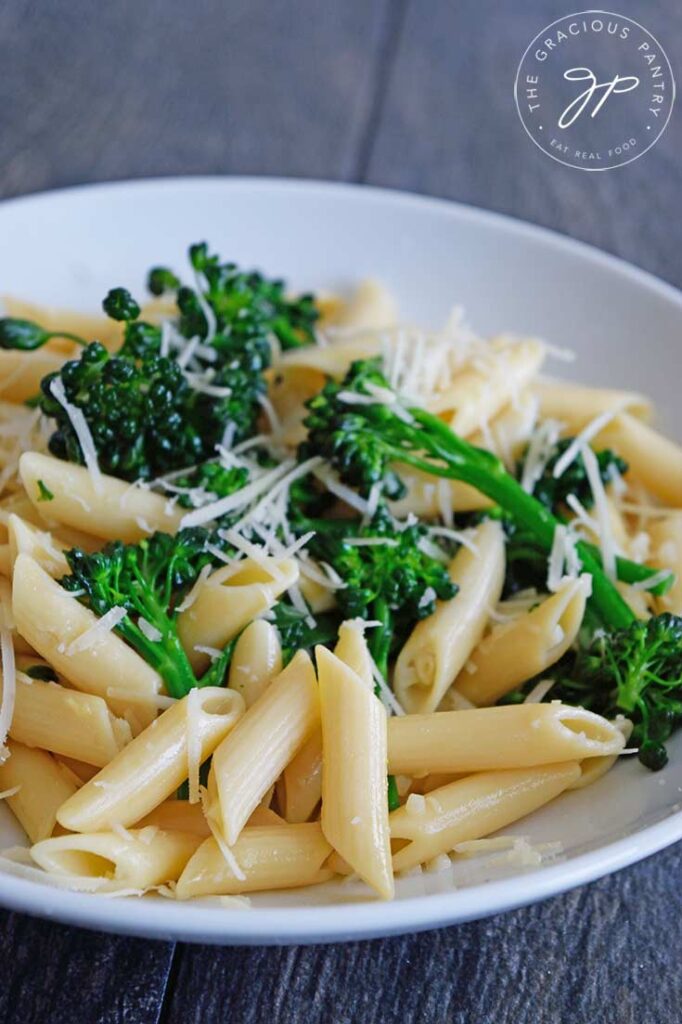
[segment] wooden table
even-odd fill
[[[566,0],[295,0],[146,0],[113,0],[100,6],[83,0],[5,0],[0,6],[0,196],[84,182],[162,174],[243,173],[291,175],[368,182],[453,198],[516,215],[598,245],[680,285],[682,228],[679,212],[681,129],[679,111],[656,147],[636,163],[604,174],[587,174],[560,166],[539,153],[523,132],[514,107],[512,85],[519,57],[538,30],[575,7]],[[11,914],[0,913],[0,1020],[24,1024],[246,1022],[337,1024],[493,1022],[497,1024],[671,1024],[682,1019],[682,953],[681,845],[616,875],[535,907],[474,924],[404,938],[327,947],[217,949],[105,936]],[[682,57],[682,11],[675,0],[619,0],[617,11],[641,21],[663,41],[675,68]]]

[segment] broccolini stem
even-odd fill
[[[433,475],[460,480],[471,485],[508,511],[518,523],[531,532],[541,546],[549,553],[553,544],[555,529],[560,523],[543,505],[525,491],[506,470],[501,460],[488,451],[475,447],[453,433],[447,425],[437,417],[418,408],[408,410],[421,429],[402,424],[403,435],[443,464],[415,455],[396,444],[395,458]],[[634,621],[634,615],[611,581],[606,575],[588,545],[578,541],[576,549],[584,570],[592,576],[592,601],[605,625],[615,628],[622,628]]]
[[[395,777],[394,775],[388,775],[387,780],[388,785],[387,789],[388,797],[388,809],[390,813],[400,807],[400,798]]]

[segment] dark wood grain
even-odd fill
[[[517,66],[526,47],[543,26],[581,6],[562,0],[538,0],[517,5],[507,0],[440,0],[424,4],[414,0],[409,4],[390,75],[383,112],[367,171],[367,181],[462,200],[546,225],[615,253],[679,285],[682,281],[682,264],[679,259],[680,231],[669,219],[679,205],[682,122],[678,108],[661,140],[646,154],[628,166],[603,173],[589,173],[562,166],[543,154],[525,134],[514,106],[513,87]],[[619,0],[615,10],[642,22],[663,43],[674,68],[680,69],[682,60],[682,8],[672,0]]]
[[[682,869],[682,845],[614,876],[545,903],[488,920],[414,936],[326,947],[212,950],[189,946],[181,950],[177,981],[166,1024],[195,1024],[216,1020],[239,1020],[241,1024],[375,1024],[604,1024],[665,1024],[679,1021],[682,1004],[682,976],[677,968],[682,950],[682,899],[674,881]]]
[[[515,4],[508,0],[210,0],[115,0],[103,5],[80,0],[4,0],[0,5],[0,197],[87,181],[173,173],[266,173],[366,181],[456,198],[547,225],[601,246],[681,284],[679,207],[681,122],[679,112],[654,150],[630,166],[605,174],[586,174],[556,165],[533,146],[518,121],[511,93],[516,66],[528,42],[542,26],[572,9],[567,0]],[[617,875],[535,907],[469,925],[401,938],[340,946],[281,949],[225,949],[179,946],[107,936],[0,912],[0,1024],[188,1023],[218,1021],[323,1024],[403,1024],[672,1024],[682,1018],[682,910],[679,885],[682,845]],[[619,0],[618,10],[642,22],[663,40],[676,68],[682,56],[682,13],[676,0]]]
[[[172,944],[98,934],[0,911],[0,1023],[10,1024],[157,1024],[173,954]]]
[[[320,3],[316,0],[236,2],[221,0],[124,0],[98,5],[85,0],[4,0],[0,9],[0,194],[7,195],[86,181],[165,174],[218,173],[282,174],[340,178],[351,176],[371,112],[385,36],[389,0]]]

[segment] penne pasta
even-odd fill
[[[653,521],[648,528],[651,546],[651,564],[660,570],[669,570],[676,576],[668,592],[655,600],[659,612],[668,612],[682,616],[682,510],[668,517]]]
[[[329,879],[333,872],[324,869],[324,863],[331,853],[331,848],[324,836],[319,823],[249,827],[244,829],[230,851],[231,859],[227,860],[214,837],[206,839],[189,861],[178,881],[175,891],[176,897],[182,900],[198,896],[238,894],[255,891],[285,889],[312,885]]]
[[[604,776],[614,765],[618,761],[619,753],[593,757],[580,763],[581,775],[569,788],[578,789],[591,785]],[[623,740],[624,746],[632,735],[633,725],[630,719],[619,716],[611,725],[621,733]]]
[[[385,899],[392,899],[394,892],[388,820],[387,779],[387,716],[385,708],[373,693],[371,677],[369,683],[325,647],[316,647],[316,654],[319,678],[323,760],[322,775],[322,831],[331,845],[366,883]]]
[[[468,773],[524,767],[619,754],[624,745],[623,735],[617,726],[589,710],[553,703],[530,703],[489,708],[395,717],[388,721],[388,769],[390,773],[415,776],[421,773]]]
[[[492,502],[485,496],[468,485],[459,481],[442,479],[437,481],[431,476],[417,469],[400,465],[396,468],[407,490],[405,496],[388,504],[393,515],[398,518],[404,518],[411,514],[420,517],[429,517],[441,515],[444,505],[451,512],[465,512],[482,510],[491,506]]]
[[[23,403],[39,394],[41,381],[47,375],[58,371],[68,357],[63,353],[43,349],[39,349],[28,353],[18,350],[4,350],[0,351],[0,400],[13,403]]]
[[[581,769],[576,761],[537,767],[491,771],[473,775],[435,790],[424,797],[410,796],[407,803],[390,815],[391,836],[394,841],[405,841],[393,856],[394,872],[403,871],[452,851],[457,844],[490,835],[533,812],[568,788],[580,777]]]
[[[287,821],[269,807],[260,804],[253,812],[249,818],[246,827],[278,825],[287,825]]]
[[[379,281],[372,279],[364,279],[357,287],[348,299],[339,303],[336,309],[325,317],[324,328],[340,328],[346,331],[378,331],[395,326],[397,322],[397,307],[394,295]]]
[[[306,822],[310,819],[320,802],[322,794],[322,732],[318,727],[311,735],[284,770],[277,784],[278,802],[283,815],[287,822],[294,824]]]
[[[668,505],[682,506],[682,447],[659,433],[640,419],[628,413],[621,413],[612,420],[597,436],[594,442],[595,447],[611,447],[630,464],[628,478],[632,477],[643,485],[652,494]]]
[[[553,419],[559,421],[570,434],[578,433],[599,416],[611,412],[616,413],[625,409],[631,415],[646,421],[650,419],[652,410],[650,400],[638,393],[611,389],[588,387],[570,382],[540,378],[533,383],[532,388],[540,403],[540,414],[543,419]]]
[[[299,651],[290,663],[246,712],[232,734],[223,741],[215,751],[212,764],[219,801],[219,816],[223,834],[228,845],[233,846],[252,812],[319,723],[319,702],[317,682],[312,662],[305,652]]]
[[[278,798],[286,820],[292,823],[308,821],[320,802],[322,794],[322,732],[317,729],[285,769],[277,785]],[[337,643],[333,653],[360,677],[368,688],[372,689],[374,685],[371,657],[365,640],[363,624],[356,620],[342,622],[339,628]]]
[[[59,876],[71,876],[109,881],[136,890],[143,890],[177,880],[201,841],[201,836],[191,833],[163,831],[153,825],[142,829],[98,832],[89,834],[66,835],[44,840],[32,846],[30,851],[32,859],[44,870]]]
[[[327,611],[336,607],[336,600],[333,589],[307,576],[302,574],[299,579],[298,585],[302,596],[313,614],[318,614]]]
[[[40,529],[15,514],[10,514],[8,522],[9,574],[10,576],[19,553],[28,555],[44,569],[52,578],[60,578],[69,573],[69,567],[64,554],[64,547],[47,532]]]
[[[247,708],[251,706],[265,690],[274,677],[280,674],[282,667],[281,645],[277,631],[273,625],[265,620],[255,620],[244,629],[236,644],[229,669],[229,686],[241,694]]]
[[[364,634],[365,625],[363,620],[346,620],[339,626],[337,643],[334,649],[334,655],[357,675],[362,681],[367,689],[372,690],[374,686],[374,677],[372,660]]]
[[[28,555],[20,554],[15,562],[12,591],[12,607],[18,631],[30,645],[76,688],[105,698],[114,712],[122,714],[130,707],[126,700],[110,700],[107,693],[110,688],[129,698],[139,722],[151,721],[157,712],[153,701],[161,690],[162,680],[155,670],[113,632],[98,630],[96,616],[56,582]]]
[[[490,705],[522,682],[542,673],[561,658],[574,641],[583,619],[587,599],[591,591],[591,579],[588,575],[565,580],[558,592],[548,597],[531,610],[510,622],[498,623],[472,652],[466,665],[456,678],[454,685],[459,694],[478,706]]]
[[[56,824],[56,814],[61,804],[75,792],[77,787],[56,759],[46,751],[26,746],[10,738],[7,743],[9,755],[0,765],[0,789],[10,794],[4,799],[32,843],[48,838],[53,834]]]
[[[463,437],[468,437],[487,424],[525,389],[542,364],[545,356],[545,346],[536,339],[511,340],[502,337],[490,340],[492,351],[488,359],[466,367],[454,377],[450,386],[436,401],[429,403],[430,411],[446,417],[453,431]]]
[[[214,687],[206,687],[195,692],[196,705],[191,704],[189,696],[175,703],[130,743],[96,776],[88,782],[59,809],[58,820],[64,827],[77,832],[99,831],[116,824],[126,826],[134,824],[171,796],[189,775],[192,747],[196,748],[197,766],[209,756],[234,726],[243,711],[243,702],[240,696],[232,691]]]
[[[191,803],[187,800],[170,798],[162,802],[148,814],[135,823],[137,829],[149,826],[154,826],[165,831],[189,833],[205,838],[211,835],[211,830],[200,803]]]
[[[85,467],[34,452],[27,452],[20,459],[19,470],[24,489],[41,515],[47,515],[58,523],[92,534],[104,540],[119,539],[127,543],[138,541],[156,531],[175,533],[184,512],[163,496],[105,474],[101,474],[101,488],[98,492],[92,477]],[[40,503],[41,495],[39,481],[54,495],[50,501]]]
[[[178,615],[178,634],[195,673],[200,672],[208,666],[210,658],[201,648],[221,649],[249,623],[269,609],[283,592],[297,582],[299,570],[294,559],[267,558],[257,561],[251,558],[246,558],[223,570],[219,569],[198,585],[195,594],[186,602],[188,606]]]
[[[501,458],[511,472],[515,471],[516,464],[530,440],[537,423],[539,403],[535,396],[525,392],[501,410],[483,430],[475,433],[470,439],[472,443],[480,447],[487,447]]]
[[[434,613],[417,624],[399,655],[395,667],[393,686],[397,697],[404,709],[411,713],[423,713],[435,710],[452,683],[458,675],[482,636],[489,617],[489,609],[497,603],[501,594],[504,576],[504,541],[500,523],[487,520],[472,535],[472,548],[462,547],[450,565],[450,576],[460,589],[452,600],[438,602]]]
[[[78,789],[84,783],[88,781],[96,775],[99,771],[98,767],[63,755],[60,755],[57,759],[62,766],[68,771],[73,779],[78,781]]]
[[[113,715],[101,697],[68,689],[55,683],[33,679],[21,672],[17,672],[14,714],[10,728],[10,737],[30,747],[37,747],[99,767],[106,766],[132,738],[130,727],[126,721]]]

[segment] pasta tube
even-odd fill
[[[55,683],[33,679],[21,672],[17,672],[14,715],[10,726],[10,736],[24,745],[41,748],[100,767],[109,763],[132,738],[130,727],[125,720],[115,717],[101,697],[68,689]]]
[[[170,798],[164,801],[138,822],[134,823],[137,829],[152,825],[165,831],[189,833],[205,838],[212,834],[200,803],[191,803],[187,800]]]
[[[4,792],[17,790],[4,799],[33,844],[52,835],[56,824],[56,814],[59,806],[75,792],[77,787],[57,761],[46,751],[29,747],[9,738],[7,745],[10,754],[0,766],[0,789]]]
[[[648,399],[639,393],[583,386],[571,382],[541,378],[533,383],[533,392],[538,396],[540,403],[540,414],[543,419],[551,418],[561,422],[569,434],[576,434],[600,415],[625,409],[632,415],[644,420],[649,420],[651,416],[651,404]]]
[[[668,517],[652,522],[648,530],[651,542],[651,554],[650,563],[660,570],[671,570],[675,575],[675,579],[668,592],[657,599],[657,611],[682,615],[682,510]]]
[[[17,628],[22,637],[77,689],[104,697],[115,712],[121,715],[133,704],[140,721],[151,721],[156,715],[154,699],[161,690],[162,680],[157,672],[115,633],[97,629],[98,618],[55,581],[28,555],[20,553],[15,562],[12,592],[12,606]],[[122,695],[122,699],[108,700],[109,688]]]
[[[573,643],[583,619],[586,602],[591,590],[591,581],[589,575],[566,580],[559,590],[530,611],[511,621],[495,625],[491,632],[474,650],[466,666],[455,681],[454,688],[466,699],[479,706],[492,704],[520,683],[541,673],[558,661]]]
[[[639,419],[627,413],[622,413],[609,423],[597,436],[593,446],[597,451],[599,447],[610,447],[629,463],[629,474],[642,484],[652,494],[668,505],[682,506],[682,447],[659,433]]]
[[[178,528],[183,512],[161,495],[143,489],[102,473],[100,493],[95,488],[92,477],[85,467],[34,452],[26,452],[21,457],[19,465],[20,476],[29,498],[35,505],[39,513],[49,515],[51,519],[106,540],[118,539],[128,543],[136,542],[156,531],[175,533]],[[48,508],[38,503],[41,495],[39,480],[53,495]]]
[[[44,870],[56,875],[100,879],[117,883],[122,886],[142,890],[178,879],[202,839],[194,833],[168,832],[151,826],[139,830],[115,832],[104,831],[88,834],[66,835],[44,840],[31,847],[31,858]]]
[[[273,678],[281,672],[282,668],[281,646],[278,633],[274,626],[265,620],[256,620],[247,626],[237,641],[229,668],[229,686],[242,695],[247,709],[263,693]]]
[[[324,585],[307,575],[301,574],[298,585],[301,593],[311,611],[315,615],[330,610],[336,606],[336,601],[334,590]]]
[[[59,763],[69,772],[71,777],[78,781],[78,789],[83,783],[88,781],[96,775],[99,771],[98,767],[77,760],[61,754],[58,758]]]
[[[0,399],[15,403],[22,403],[39,393],[42,379],[48,374],[59,371],[68,356],[61,353],[44,349],[39,349],[28,353],[20,350],[0,350]]]
[[[386,710],[365,681],[326,648],[319,646],[315,650],[319,677],[323,761],[322,784],[322,831],[331,845],[358,874],[386,900],[394,895],[388,820],[387,781],[387,719]]]
[[[451,384],[436,400],[429,402],[429,411],[447,416],[452,430],[462,437],[467,437],[492,420],[499,412],[525,389],[544,361],[545,347],[538,339],[528,339],[513,341],[503,337],[490,340],[491,352],[483,366],[473,364],[466,366],[454,376]]]
[[[414,468],[400,465],[395,467],[408,491],[403,498],[388,503],[392,514],[398,518],[404,518],[411,514],[421,517],[429,517],[441,515],[444,509],[454,512],[475,511],[490,507],[493,503],[485,496],[467,484],[460,481],[441,479],[435,481],[433,476]]]
[[[308,821],[320,802],[322,793],[322,732],[318,727],[311,735],[285,769],[277,784],[278,803],[285,819],[290,823],[302,823]]]
[[[536,426],[539,402],[535,396],[523,393],[516,402],[508,405],[487,425],[485,430],[475,433],[470,439],[471,443],[491,450],[501,458],[509,470],[514,472],[516,463],[529,441]]]
[[[573,789],[584,788],[591,785],[606,774],[619,758],[619,753],[594,757],[581,763],[581,776],[568,788]],[[621,734],[623,738],[623,746],[629,740],[633,730],[633,723],[628,719],[619,715],[612,724]]]
[[[618,754],[624,746],[623,734],[616,725],[589,710],[552,703],[530,703],[472,710],[439,712],[425,715],[410,715],[391,718],[388,723],[388,769],[391,773],[415,776],[421,773],[467,773],[525,767]]]
[[[381,339],[371,333],[353,334],[347,339],[340,338],[331,344],[323,346],[301,346],[284,352],[276,367],[277,372],[293,367],[317,371],[323,378],[330,377],[342,379],[352,362],[359,359],[368,359],[381,353]]]
[[[417,624],[400,653],[395,666],[393,688],[403,708],[410,713],[434,711],[468,659],[471,652],[481,638],[489,617],[489,609],[499,601],[504,579],[504,538],[499,522],[489,521],[479,526],[472,537],[473,550],[462,547],[451,564],[449,572],[460,591],[451,600],[438,602],[434,613]]]
[[[220,744],[214,754],[212,764],[219,800],[219,812],[223,834],[229,846],[233,846],[252,812],[319,723],[319,702],[317,682],[312,662],[305,652],[299,651],[289,664],[247,711],[230,736]]]
[[[215,687],[205,687],[178,701],[153,722],[92,779],[60,808],[58,820],[65,828],[79,832],[97,831],[118,824],[125,826],[134,824],[169,797],[189,775],[191,746],[196,747],[196,762],[203,762],[231,730],[242,713],[244,705],[240,696],[232,691]]]
[[[370,331],[381,330],[395,326],[397,322],[398,312],[394,295],[379,281],[372,279],[364,279],[348,299],[339,303],[338,309],[326,317],[324,326],[341,328],[347,331]]]
[[[239,894],[252,891],[285,889],[315,884],[330,879],[332,872],[322,868],[332,849],[324,836],[319,823],[291,825],[250,826],[243,830],[237,841],[230,851],[234,865],[226,859],[214,838],[206,839],[190,860],[178,881],[175,892],[176,897],[182,900],[198,896]]]
[[[20,553],[30,555],[52,578],[60,578],[70,572],[69,567],[63,552],[65,547],[54,539],[49,532],[43,531],[15,514],[10,514],[8,522],[9,554],[10,566],[12,570],[16,559]]]
[[[372,660],[364,633],[364,623],[360,620],[348,620],[341,623],[338,632],[338,639],[334,651],[334,655],[357,675],[368,689],[372,690],[374,686],[373,667]]]
[[[322,790],[322,733],[318,728],[286,768],[278,783],[278,798],[286,820],[293,823],[308,821],[320,802]],[[335,655],[356,672],[369,688],[373,688],[372,664],[361,624],[355,621],[348,621],[341,624],[339,631],[339,638],[334,651]]]
[[[179,637],[195,672],[200,672],[208,666],[210,659],[206,652],[196,648],[206,647],[220,650],[249,623],[271,607],[282,593],[298,580],[299,569],[294,559],[264,557],[257,561],[247,558],[223,569],[218,570],[197,586],[194,598],[178,616],[177,625]]]
[[[391,837],[395,841],[408,841],[394,854],[393,865],[395,872],[410,868],[453,850],[456,844],[481,838],[501,829],[533,812],[568,788],[579,778],[581,770],[576,761],[538,767],[502,770],[480,773],[455,782],[433,791],[425,797],[410,796],[404,806],[390,814]]]

